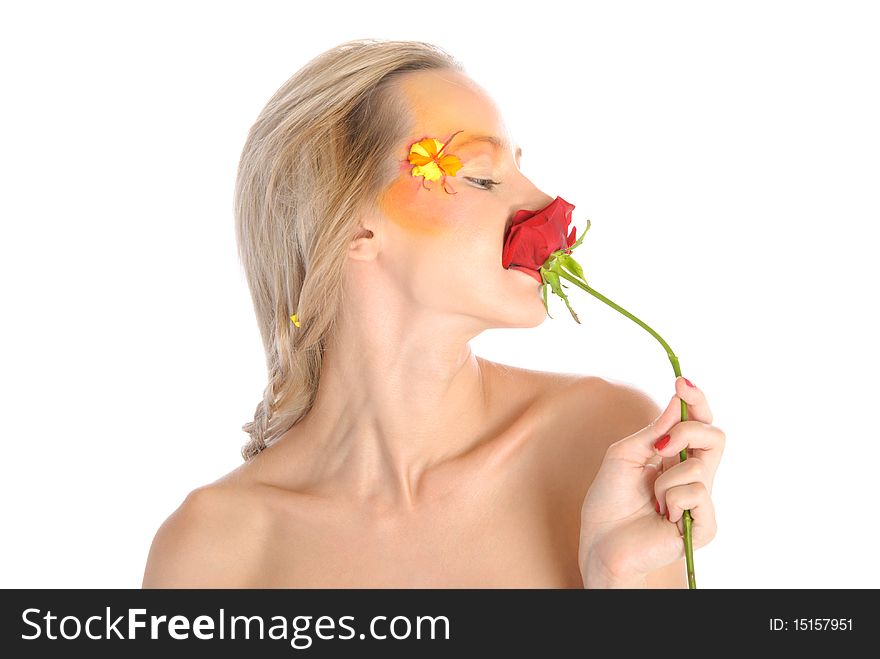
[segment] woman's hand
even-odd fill
[[[645,428],[610,445],[582,506],[579,560],[585,587],[644,586],[646,575],[684,557],[683,513],[686,508],[691,511],[693,549],[704,546],[714,538],[716,530],[715,512],[711,497],[712,484],[723,450],[726,434],[712,424],[712,414],[703,392],[687,384],[682,376],[676,380],[676,393],[660,416]],[[688,421],[681,421],[681,399],[687,404]],[[670,440],[658,450],[655,443],[668,434]],[[680,462],[679,452],[688,446],[687,460]]]

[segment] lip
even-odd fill
[[[543,281],[539,272],[533,269],[515,265],[512,265],[507,269],[512,270],[517,270],[531,277],[536,280],[538,284],[543,284]]]

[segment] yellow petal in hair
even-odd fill
[[[300,323],[297,317],[297,314],[292,314],[290,317],[291,321],[293,322],[296,327],[300,327]]]
[[[422,176],[424,180],[433,181],[443,179],[447,176],[455,176],[456,172],[463,166],[458,156],[442,153],[450,141],[444,143],[434,138],[429,137],[419,140],[411,145],[408,157],[410,164],[414,165],[411,171],[412,176]],[[453,136],[463,131],[457,131]]]

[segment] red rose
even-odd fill
[[[502,264],[504,268],[518,269],[532,276],[540,283],[544,283],[539,270],[553,252],[572,245],[576,240],[576,227],[572,227],[566,238],[571,218],[571,212],[576,207],[558,196],[551,203],[539,211],[521,210],[517,211],[505,238],[502,255]]]

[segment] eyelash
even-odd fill
[[[492,190],[493,187],[500,184],[500,182],[497,182],[490,179],[484,179],[469,177],[466,179],[474,182],[478,185],[482,187],[486,190]]]

